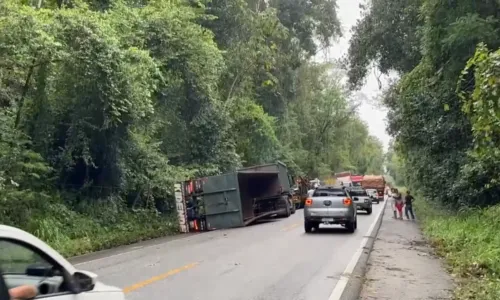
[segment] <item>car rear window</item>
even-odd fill
[[[355,196],[368,196],[366,191],[364,190],[351,190],[350,193],[350,195],[354,197]]]
[[[316,189],[313,194],[313,197],[345,197],[347,196],[346,192],[342,189]]]

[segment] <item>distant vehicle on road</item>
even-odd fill
[[[312,229],[318,230],[320,224],[339,224],[344,226],[351,233],[355,231],[357,227],[357,214],[356,207],[351,198],[347,189],[340,187],[318,187],[314,192],[312,196],[306,200],[304,211],[304,228],[306,233],[312,232]]]
[[[385,200],[384,199],[384,193],[386,186],[386,182],[384,176],[380,175],[365,175],[362,180],[361,185],[364,189],[376,189],[378,193],[378,199],[381,201]]]
[[[293,188],[292,199],[293,204],[295,207],[295,209],[299,209],[304,207],[305,201],[307,199],[308,195],[308,191],[311,187],[310,181],[305,177],[299,176],[295,178],[295,184]]]
[[[78,270],[56,251],[38,238],[20,229],[0,224],[0,299],[10,299],[9,289],[25,286],[35,287],[38,292],[36,298],[64,300],[125,300],[124,292],[119,288],[105,285],[97,281],[97,275],[87,271]]]
[[[375,203],[379,204],[380,200],[378,197],[378,191],[375,189],[366,189],[367,194],[371,197],[372,201],[373,202],[377,202]]]
[[[351,188],[349,192],[352,198],[353,202],[356,206],[358,210],[363,210],[367,212],[367,214],[371,214],[372,212],[372,202],[371,198],[364,189],[360,188]]]
[[[364,176],[362,175],[351,175],[352,186],[355,187],[361,187],[362,181]]]

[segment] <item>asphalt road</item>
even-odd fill
[[[327,300],[344,270],[377,216],[384,203],[373,205],[373,214],[358,213],[358,230],[353,234],[346,233],[341,226],[322,230],[317,233],[305,234],[303,226],[303,211],[299,210],[289,218],[262,223],[247,227],[152,241],[73,260],[77,268],[97,273],[101,282],[123,288],[128,299],[236,300],[273,300],[277,299],[298,300]]]

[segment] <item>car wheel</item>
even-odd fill
[[[295,214],[296,210],[296,207],[294,203],[292,201],[291,204],[291,214]]]
[[[356,223],[357,223],[355,220],[354,222],[350,222],[346,223],[345,228],[346,226],[346,228],[349,233],[353,233],[356,229]]]
[[[379,201],[375,202],[378,204],[381,202]]]
[[[372,208],[371,207],[367,209],[366,210],[366,211],[369,216],[372,212]]]
[[[306,233],[311,233],[313,228],[314,228],[314,226],[311,222],[305,221],[304,224],[304,229]]]

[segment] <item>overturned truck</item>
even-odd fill
[[[177,198],[177,207],[182,232],[193,231],[210,230],[245,226],[261,218],[274,217],[288,217],[295,212],[295,208],[292,204],[292,197],[291,188],[292,184],[291,177],[285,164],[279,162],[275,163],[245,168],[229,173],[182,182],[180,189],[181,193]]]

